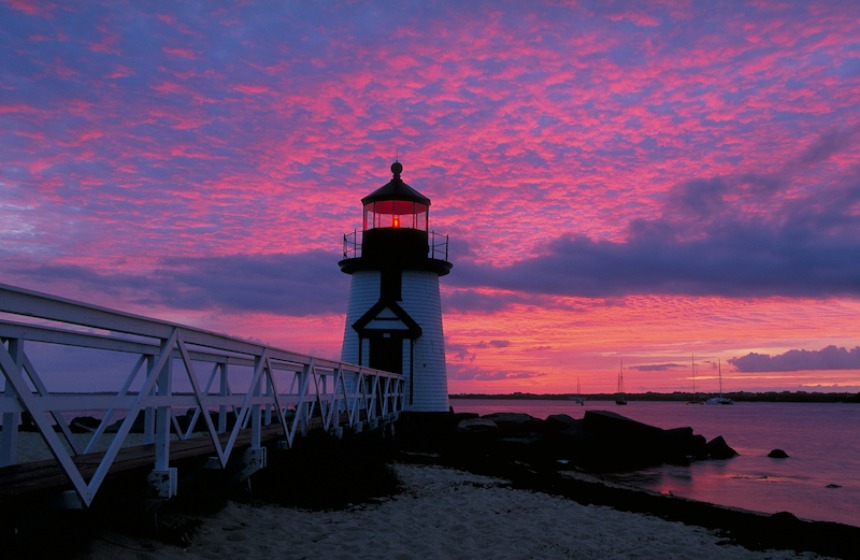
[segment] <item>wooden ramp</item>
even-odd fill
[[[55,459],[45,459],[0,468],[0,503],[10,500],[25,498],[31,494],[49,492],[54,493],[73,489],[71,481],[65,471]],[[112,463],[108,475],[108,479],[132,472],[147,472],[152,469],[155,458],[155,444],[145,444],[125,447],[121,449]],[[172,441],[170,451],[171,462],[178,462],[198,458],[203,459],[216,455],[216,449],[210,437],[204,433],[199,436],[185,440]],[[92,477],[103,461],[104,451],[71,457],[83,478],[88,479]],[[283,438],[283,431],[280,425],[271,425],[263,428],[261,434],[261,441],[266,444]],[[251,429],[240,431],[234,445],[238,449],[246,448],[251,445],[252,439]],[[229,434],[222,434],[220,438],[222,446],[226,444]]]

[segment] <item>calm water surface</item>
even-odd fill
[[[673,402],[632,402],[621,408],[609,401],[589,401],[583,406],[567,401],[488,400],[452,399],[451,404],[456,412],[474,412],[482,415],[497,412],[524,412],[541,419],[560,412],[580,419],[586,410],[609,410],[642,422],[663,428],[688,426],[708,440],[721,435],[741,455],[730,460],[697,462],[688,467],[663,466],[618,476],[627,483],[649,489],[714,503],[768,513],[789,511],[802,518],[843,523],[860,526],[860,405],[831,403],[737,403],[731,406],[690,405]],[[767,453],[775,448],[785,449],[790,458],[781,460],[768,458]]]

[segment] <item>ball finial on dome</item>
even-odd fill
[[[395,161],[391,166],[391,170],[395,177],[399,177],[401,173],[403,168],[402,164],[398,161]]]

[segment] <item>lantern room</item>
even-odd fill
[[[391,167],[393,177],[390,182],[362,199],[363,207],[363,231],[382,228],[408,228],[427,232],[429,223],[429,212],[430,200],[408,185],[403,182],[400,176],[403,168],[399,162],[394,162]]]
[[[388,183],[361,199],[363,208],[362,231],[344,235],[344,258],[340,263],[342,270],[350,274],[356,271],[369,269],[426,270],[436,271],[440,276],[448,273],[452,266],[447,260],[447,236],[440,236],[429,230],[429,215],[430,199],[405,183],[400,177],[404,167],[396,160],[390,167],[393,177]]]

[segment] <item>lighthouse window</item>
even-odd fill
[[[428,205],[412,201],[398,200],[386,200],[369,203],[364,206],[363,225],[364,230],[379,228],[408,228],[428,231]]]

